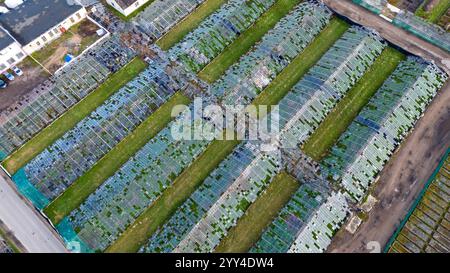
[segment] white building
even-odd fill
[[[0,28],[0,73],[2,73],[11,67],[15,65],[24,59],[26,55],[23,51],[20,44],[15,41],[7,32]]]
[[[0,24],[17,42],[21,44],[23,51],[27,54],[31,54],[57,38],[64,32],[72,26],[84,19],[87,15],[85,8],[78,4],[73,0],[28,0],[21,5],[5,14],[0,17]],[[1,50],[6,48],[0,47]]]
[[[106,0],[107,3],[115,9],[125,16],[128,16],[135,11],[148,2],[150,1],[148,0]]]

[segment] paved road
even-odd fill
[[[432,60],[449,74],[450,74],[450,54],[442,49],[427,42],[408,32],[393,25],[384,19],[357,5],[347,0],[322,0],[323,2],[337,13],[348,18],[356,23],[375,29],[383,38],[409,52],[428,60]]]
[[[352,235],[343,229],[334,238],[327,252],[368,252],[367,245],[370,241],[378,242],[382,250],[403,219],[441,159],[450,144],[450,81],[441,91],[439,95],[435,98],[423,117],[419,121],[413,131],[392,158],[382,172],[374,190],[373,194],[379,201],[372,210],[367,220],[361,225],[356,233]],[[425,42],[410,34],[393,26],[388,22],[355,5],[343,0],[323,0],[340,14],[350,16],[354,21],[376,29],[386,39],[410,52],[435,62],[449,73],[449,54],[438,48]]]
[[[3,171],[4,170],[0,170],[0,219],[3,223],[14,235],[28,252],[35,253],[62,253],[67,251],[57,234],[36,210],[26,201],[19,195],[12,183]]]

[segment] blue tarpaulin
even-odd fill
[[[24,170],[20,169],[17,173],[13,175],[12,179],[16,185],[20,193],[26,197],[32,202],[34,206],[41,210],[47,206],[50,202],[28,179]]]
[[[67,217],[66,216],[56,227],[56,228],[66,243],[67,247],[70,251],[84,253],[91,253],[93,252],[85,242],[81,239],[78,236],[72,227]]]
[[[68,63],[75,57],[73,55],[69,54],[68,54],[64,57],[64,61],[67,63]]]

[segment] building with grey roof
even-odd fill
[[[86,17],[86,11],[84,7],[80,5],[74,0],[27,0],[21,5],[7,13],[0,16],[0,25],[12,35],[22,46],[24,51],[28,54],[30,54],[44,46],[61,35],[66,30]]]
[[[12,36],[4,29],[0,27],[0,73],[2,73],[25,58],[26,56],[22,49],[20,44],[16,42]]]
[[[10,45],[10,44],[14,43],[14,40],[7,32],[0,28],[0,48],[4,48]]]
[[[134,12],[151,0],[106,0],[107,3],[122,14],[122,15],[127,16]]]

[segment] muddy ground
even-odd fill
[[[0,89],[0,112],[1,112],[16,102],[22,97],[26,95],[31,92],[33,88],[44,82],[50,75],[41,67],[29,59],[26,59],[17,65],[24,73],[22,76],[16,76],[15,81],[8,82],[9,86],[5,89]]]
[[[450,144],[450,82],[449,80],[416,125],[414,130],[404,142],[381,173],[379,180],[375,186],[373,194],[379,201],[370,213],[365,221],[353,236],[344,229],[337,233],[328,251],[331,252],[368,252],[367,243],[371,241],[379,242],[381,249],[385,246],[423,188],[427,180],[433,172]],[[346,0],[323,0],[326,4],[339,13],[363,25],[371,27],[378,31],[382,37],[407,51],[411,52],[428,60],[432,60],[450,74],[450,55],[441,49],[424,41],[405,31],[397,28],[388,22],[364,9]]]
[[[384,169],[375,187],[373,194],[379,201],[370,213],[366,221],[361,225],[356,233],[352,235],[343,229],[335,237],[328,251],[333,252],[368,252],[367,246],[368,242],[375,241],[379,243],[382,250],[388,242],[391,236],[396,230],[418,196],[450,145],[450,80],[432,103],[425,114],[419,121],[415,129],[403,144]]]

